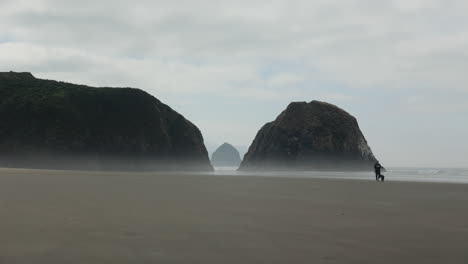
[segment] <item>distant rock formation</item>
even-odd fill
[[[317,101],[307,102],[293,102],[279,115],[275,121],[265,124],[258,133],[244,158],[239,170],[338,170],[372,170],[376,160],[362,133],[359,128],[357,120],[345,111],[331,104]]]
[[[216,149],[216,150],[212,155],[211,160],[211,164],[216,167],[237,167],[240,165],[241,161],[240,155],[237,149],[233,146],[227,143],[225,143]]]
[[[96,88],[48,80],[37,79],[29,73],[2,72],[0,78],[0,166],[7,167],[55,168],[62,169],[171,170],[212,170],[202,136],[198,128],[168,106],[142,90],[130,88]]]

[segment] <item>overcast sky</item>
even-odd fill
[[[229,142],[243,149],[247,148],[262,125],[273,120],[292,101],[324,100],[342,107],[356,117],[374,153],[384,164],[406,166],[468,166],[468,0],[292,0],[247,1],[193,0],[189,1],[49,0],[0,0],[0,71],[30,71],[37,77],[97,86],[125,86],[141,88],[169,105],[197,125],[203,133],[207,147],[211,150],[223,142]]]

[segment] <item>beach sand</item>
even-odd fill
[[[84,263],[88,264],[151,263],[348,263],[452,263],[468,263],[468,184],[459,184],[392,182],[378,183],[373,180],[339,180],[233,176],[173,175],[118,173],[77,172],[0,169],[0,263],[38,263],[57,264]]]

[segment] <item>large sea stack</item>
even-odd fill
[[[29,73],[2,72],[0,78],[0,166],[7,167],[50,168],[58,169],[151,170],[212,170],[202,136],[198,128],[168,106],[142,90],[130,88],[97,88],[54,81],[38,79]]]
[[[328,170],[341,171],[372,170],[376,160],[359,127],[356,118],[338,107],[328,103],[316,101],[308,102],[293,102],[279,115],[275,121],[266,124],[260,129],[242,162],[239,170]]]
[[[241,161],[240,155],[238,151],[235,147],[228,143],[224,143],[213,152],[211,159],[211,164],[216,167],[237,167],[240,165]]]

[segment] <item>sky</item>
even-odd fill
[[[389,166],[468,167],[468,15],[468,0],[252,0],[225,1],[221,0],[171,1],[149,0],[0,0],[0,71],[30,71],[38,78],[51,79],[95,86],[134,87],[142,89],[169,105],[199,127],[204,137],[207,148],[211,151],[224,142],[229,142],[245,152],[259,130],[265,123],[273,120],[290,102],[320,100],[335,104],[355,116],[373,152],[382,163]]]

